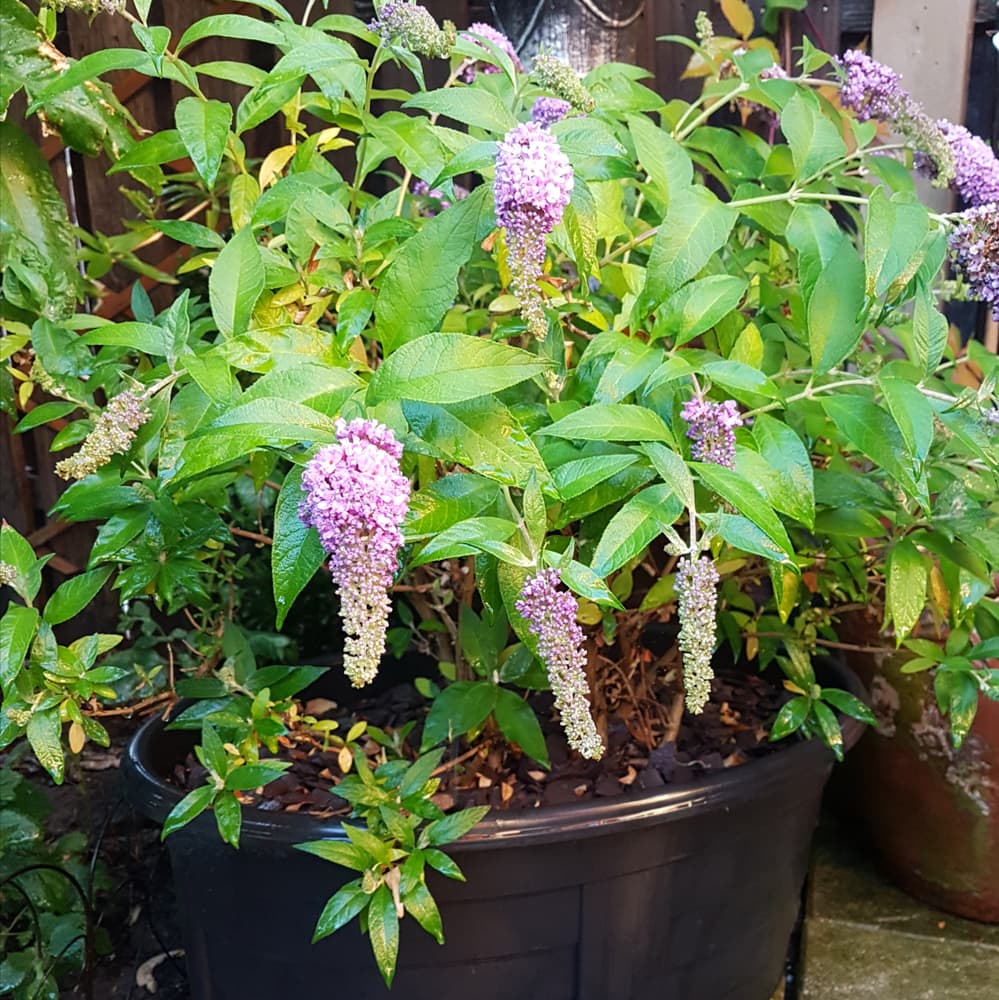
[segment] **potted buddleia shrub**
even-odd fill
[[[308,10],[302,25],[274,1],[196,22],[176,40],[148,23],[148,3],[124,10],[139,47],[90,55],[33,98],[30,111],[87,77],[122,65],[187,87],[172,128],[139,141],[114,169],[214,207],[201,223],[186,217],[183,197],[131,226],[184,241],[194,250],[183,271],[208,270],[207,301],[190,287],[159,313],[137,293],[131,322],[43,316],[25,332],[49,393],[64,400],[82,443],[58,468],[72,482],[56,506],[62,518],[101,521],[87,587],[110,581],[127,601],[150,595],[168,611],[217,609],[219,569],[234,547],[234,490],[260,496],[257,559],[270,558],[277,628],[315,575],[327,580],[343,624],[342,669],[355,698],[304,692],[320,670],[259,661],[234,599],[225,603],[215,653],[175,684],[184,702],[137,736],[125,766],[130,798],[163,824],[178,881],[194,997],[241,997],[304,990],[333,969],[339,986],[377,997],[393,987],[415,997],[541,995],[639,997],[650,988],[694,997],[767,997],[781,974],[824,780],[870,716],[857,681],[842,665],[812,655],[827,642],[840,567],[820,547],[839,502],[822,472],[841,469],[880,483],[912,515],[933,505],[927,452],[891,404],[880,364],[931,409],[931,445],[980,427],[994,402],[956,382],[938,302],[949,239],[969,292],[991,302],[995,264],[988,214],[933,215],[916,198],[907,165],[883,154],[850,58],[839,66],[806,44],[797,76],[778,74],[765,47],[718,51],[705,27],[690,45],[711,70],[701,97],[689,104],[653,93],[636,66],[600,66],[583,79],[547,53],[524,69],[506,39],[478,24],[461,33],[413,3],[379,3],[373,22]],[[5,686],[5,740],[94,711],[76,670],[22,592],[26,627]],[[276,48],[273,68],[196,62],[188,45],[212,34],[255,38]],[[957,177],[958,150],[931,121],[910,138],[941,185]],[[387,642],[429,654],[413,683],[396,684]],[[235,107],[204,97],[200,76],[221,76],[246,91]],[[773,138],[715,123],[731,105],[766,120]],[[254,130],[280,114],[288,143],[251,154]],[[411,89],[381,90],[377,71],[392,62],[411,74]],[[16,581],[33,570],[9,532],[5,574]],[[446,83],[427,88],[426,60],[446,60]],[[976,474],[995,478],[995,452],[983,447]],[[858,408],[896,443],[863,431]],[[187,155],[192,168],[178,180],[168,165]]]

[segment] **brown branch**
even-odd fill
[[[84,714],[92,718],[130,715],[139,713],[168,701],[176,701],[176,695],[171,691],[166,691],[142,700],[134,704],[113,709],[97,709],[85,710]]]
[[[273,545],[273,539],[269,536],[260,533],[247,531],[236,527],[230,526],[229,530],[233,535],[253,540],[261,544],[269,545]]]

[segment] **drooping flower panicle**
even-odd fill
[[[572,107],[581,112],[588,113],[594,109],[595,101],[581,80],[578,74],[569,64],[546,52],[539,52],[534,61],[531,76],[541,87],[557,97],[567,101]]]
[[[683,656],[684,688],[686,709],[693,714],[701,713],[710,696],[710,684],[714,675],[711,662],[716,640],[716,616],[718,572],[710,558],[703,556],[697,559],[685,558],[680,561],[675,580],[680,626],[678,644]]]
[[[65,479],[81,479],[107,464],[114,455],[127,453],[134,439],[137,431],[149,418],[150,414],[142,397],[130,391],[125,391],[112,398],[96,420],[92,431],[83,442],[79,450],[56,465],[56,474]]]
[[[991,306],[992,316],[999,320],[999,201],[964,211],[958,223],[952,231],[949,238],[950,253],[973,297]]]
[[[942,119],[936,123],[949,146],[954,162],[954,175],[951,185],[967,206],[976,207],[999,201],[999,161],[990,145],[964,127]],[[931,160],[928,166],[932,172],[937,167]]]
[[[391,430],[374,420],[355,419],[348,424],[338,419],[336,427],[337,443],[321,448],[305,467],[301,482],[306,495],[298,513],[305,524],[314,526],[329,557],[330,572],[340,598],[340,613],[345,633],[344,670],[354,686],[361,687],[375,678],[383,652],[391,607],[388,593],[398,566],[398,554],[404,540],[400,529],[407,510],[411,488],[399,465],[403,449]]]
[[[572,110],[571,104],[567,101],[557,98],[543,96],[536,99],[531,111],[531,120],[543,127],[547,127],[565,118]]]
[[[743,420],[733,399],[718,403],[696,396],[685,402],[680,414],[688,425],[686,433],[692,442],[691,450],[693,459],[732,468],[735,464],[735,428],[743,425]]]
[[[587,658],[584,646],[584,634],[576,619],[578,607],[575,596],[560,586],[558,573],[552,569],[544,569],[527,579],[515,608],[528,622],[531,633],[538,637],[537,652],[546,668],[561,721],[570,745],[586,758],[597,759],[603,755],[604,748],[591,714],[586,668]]]
[[[547,237],[559,223],[571,197],[574,182],[573,169],[554,136],[535,122],[525,122],[512,129],[498,145],[494,190],[497,222],[506,229],[513,289],[521,302],[522,310],[530,332],[539,339],[545,336],[547,324],[536,282],[543,272]]]
[[[468,36],[480,36],[471,38],[483,51],[482,57],[476,61],[469,60],[462,69],[459,77],[463,82],[472,83],[477,73],[494,74],[502,71],[491,61],[493,57],[489,50],[481,44],[481,39],[485,39],[508,56],[517,71],[523,71],[523,66],[509,38],[491,25],[481,22],[473,22],[467,30]]]
[[[385,43],[398,45],[414,53],[434,58],[448,58],[457,36],[455,26],[449,21],[445,21],[443,27],[438,25],[432,14],[423,6],[408,0],[389,0],[378,9],[376,18],[370,22],[369,29],[378,34]]]
[[[840,89],[840,102],[842,106],[855,112],[859,120],[879,119],[885,122],[907,139],[929,167],[928,172],[934,179],[935,186],[945,187],[954,179],[955,168],[953,151],[938,123],[932,120],[921,106],[901,84],[901,75],[859,50],[849,50],[837,61],[846,74]]]
[[[890,121],[902,114],[911,100],[908,92],[902,87],[900,74],[859,50],[852,49],[847,51],[837,61],[845,71],[846,76],[841,86],[839,96],[841,105],[853,111],[862,122],[874,118]]]

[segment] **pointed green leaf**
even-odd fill
[[[250,228],[246,226],[236,234],[219,254],[213,266],[209,279],[209,294],[212,313],[223,335],[230,337],[244,333],[249,325],[254,307],[264,288],[264,267],[259,247]]]

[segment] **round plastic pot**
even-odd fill
[[[180,904],[192,1000],[280,1000],[317,995],[421,1000],[767,1000],[779,980],[798,907],[821,796],[833,763],[831,752],[815,740],[795,742],[767,757],[710,775],[698,783],[644,794],[509,814],[492,813],[450,851],[467,876],[464,883],[434,877],[431,885],[442,914],[447,943],[440,947],[410,919],[403,920],[398,969],[391,993],[384,985],[356,923],[312,945],[314,923],[330,895],[354,874],[293,848],[299,842],[323,838],[346,839],[338,822],[303,815],[244,810],[240,850],[221,843],[212,816],[206,814],[167,838]],[[141,813],[161,822],[182,794],[164,779],[190,748],[195,734],[166,730],[157,718],[141,727],[123,764],[128,796]],[[821,683],[863,693],[851,671],[830,664]],[[844,736],[849,747],[859,738],[860,725],[847,719]]]

